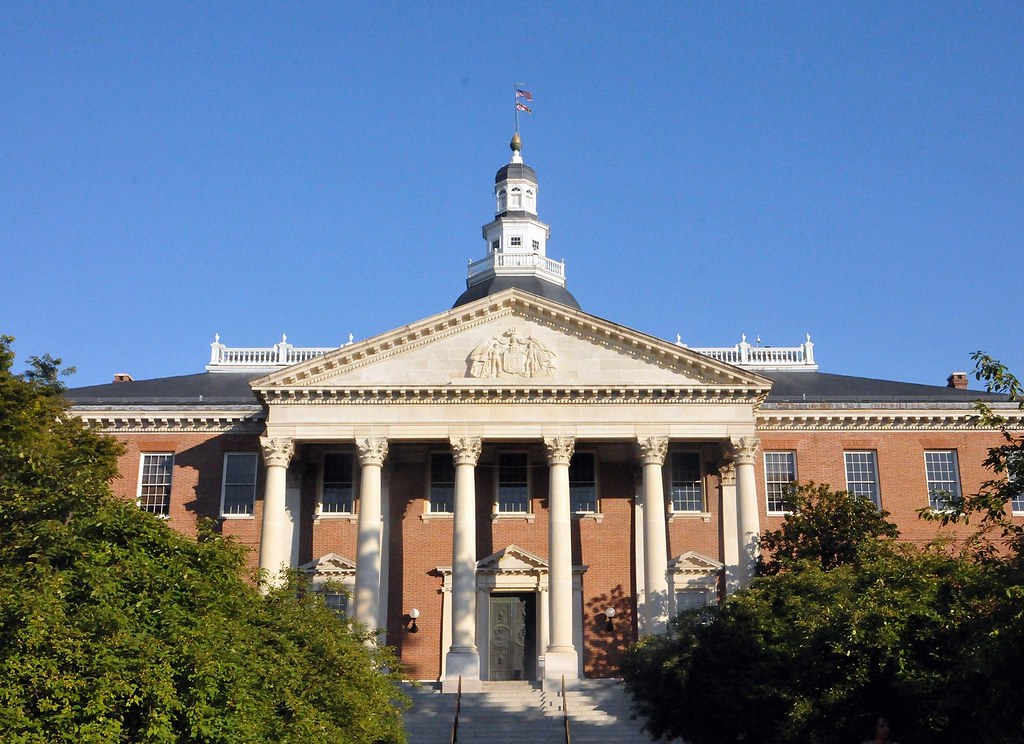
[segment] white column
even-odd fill
[[[358,535],[354,605],[354,618],[372,632],[379,627],[379,601],[381,586],[382,520],[381,501],[381,470],[388,451],[388,441],[381,438],[367,438],[356,443],[361,469],[358,522]]]
[[[739,573],[740,585],[744,585],[753,577],[760,550],[759,545],[760,531],[758,503],[754,467],[759,440],[755,437],[743,437],[732,440],[736,470],[737,490]]]
[[[667,452],[668,439],[660,437],[646,437],[638,440],[643,471],[644,553],[645,596],[644,611],[647,632],[651,634],[662,634],[667,630],[668,610],[667,555],[667,538],[664,487],[662,470]]]
[[[282,570],[290,566],[292,524],[286,509],[287,469],[294,452],[294,442],[291,438],[261,437],[260,441],[263,452],[266,472],[261,534],[259,567],[264,581],[270,586],[279,586],[282,582]]]
[[[569,466],[574,450],[574,437],[554,437],[544,439],[549,467],[549,558],[548,563],[549,585],[549,644],[545,653],[545,680],[559,681],[564,674],[566,679],[578,679],[578,654],[573,642],[573,602]]]
[[[446,657],[444,681],[441,688],[445,692],[455,691],[461,675],[463,692],[480,690],[480,659],[476,639],[477,608],[476,595],[476,514],[475,469],[482,447],[480,438],[461,437],[451,439],[455,468],[455,487],[453,525],[452,592],[452,641]]]
[[[721,508],[722,559],[725,566],[725,594],[730,594],[739,587],[739,562],[736,472],[735,465],[731,461],[722,463],[719,469]]]

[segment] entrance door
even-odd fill
[[[536,650],[533,630],[535,601],[533,594],[492,594],[490,598],[489,657],[489,679],[494,680],[518,680],[531,679],[536,673],[535,668]]]

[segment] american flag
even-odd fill
[[[532,94],[528,91],[521,89],[516,89],[516,98],[522,98],[529,102],[532,102]]]

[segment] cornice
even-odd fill
[[[265,415],[263,411],[147,411],[143,410],[123,411],[84,411],[72,409],[72,413],[80,418],[91,428],[107,433],[151,433],[156,432],[179,433],[262,433],[265,427]]]
[[[865,409],[813,411],[776,410],[768,411],[762,410],[757,414],[755,426],[757,431],[909,431],[935,430],[996,431],[994,427],[979,425],[978,414],[973,410],[869,410]],[[1010,429],[1024,428],[1024,414],[1006,416]]]
[[[495,384],[474,386],[409,387],[378,387],[366,386],[335,388],[284,387],[261,390],[269,405],[357,405],[518,404],[522,405],[555,403],[563,405],[602,404],[737,404],[756,405],[761,391],[755,388],[668,386],[588,386],[584,387],[568,386],[539,387]]]

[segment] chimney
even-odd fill
[[[129,382],[133,381],[132,375],[125,373],[115,373],[113,377],[113,383],[118,383]]]
[[[957,371],[950,374],[947,379],[947,387],[959,389],[968,389],[968,377],[966,372]]]

